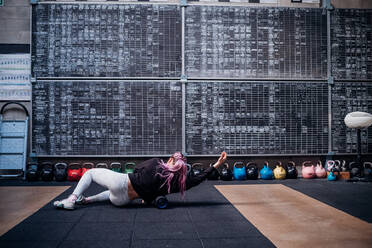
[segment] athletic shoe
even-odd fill
[[[88,203],[89,202],[85,199],[87,198],[82,195],[80,195],[75,202],[75,204],[82,205],[84,205]]]
[[[74,202],[71,200],[67,198],[66,199],[59,201],[55,201],[53,204],[55,207],[69,210],[73,210],[75,207],[75,202]]]

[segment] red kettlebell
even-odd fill
[[[81,178],[85,173],[85,172],[93,168],[94,166],[94,164],[90,162],[87,162],[83,164],[82,169]]]
[[[82,175],[81,163],[70,163],[68,169],[68,175],[67,180],[70,181],[79,181]]]

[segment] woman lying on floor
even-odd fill
[[[143,162],[136,167],[133,173],[128,174],[124,174],[112,171],[108,169],[100,168],[89,169],[80,180],[77,186],[71,195],[67,198],[60,201],[55,201],[54,206],[58,208],[67,209],[71,210],[75,208],[75,204],[86,204],[94,202],[110,200],[115,206],[123,206],[127,204],[131,201],[138,198],[142,198],[145,202],[150,203],[159,196],[163,196],[167,194],[180,192],[183,197],[185,191],[203,182],[212,171],[215,170],[224,163],[227,157],[226,153],[222,152],[220,157],[215,164],[196,176],[188,176],[187,173],[186,159],[181,152],[175,152],[169,159],[166,164],[158,158],[154,158]],[[92,181],[108,189],[108,190],[93,196],[87,197],[83,196],[84,191],[89,187]]]

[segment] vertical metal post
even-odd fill
[[[328,153],[332,152],[333,147],[332,130],[332,88],[334,81],[332,74],[331,59],[331,19],[330,12],[333,8],[330,0],[323,0],[323,5],[322,7],[326,10],[327,18],[327,67],[328,89]]]
[[[186,5],[187,5],[185,0],[181,0],[180,4],[181,6],[181,42],[182,40],[181,49],[181,73],[182,93],[182,153],[186,155],[186,88],[187,78],[185,74],[185,9]]]
[[[181,44],[181,77],[185,76],[185,6],[181,6]]]

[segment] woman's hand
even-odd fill
[[[227,158],[227,154],[226,152],[222,152],[218,160],[213,166],[213,167],[217,169],[217,168],[223,164],[226,160]]]

